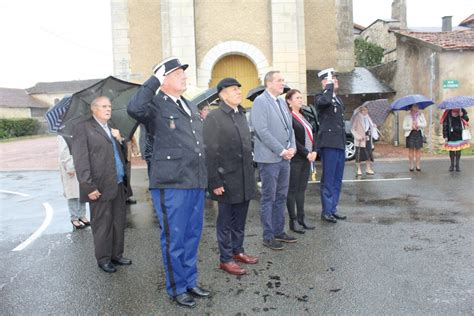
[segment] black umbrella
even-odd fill
[[[190,101],[197,106],[199,108],[204,105],[209,105],[213,102],[219,98],[216,87],[213,87],[206,90],[195,97]]]
[[[259,86],[249,91],[246,98],[251,101],[253,102],[257,96],[264,92],[264,90],[267,88],[264,86]],[[291,88],[287,85],[285,85],[284,88],[283,94],[288,92]]]
[[[102,96],[106,96],[111,100],[112,108],[112,114],[110,122],[111,126],[118,129],[123,137],[127,139],[131,138],[137,126],[137,122],[127,114],[127,106],[131,98],[140,86],[140,85],[121,80],[110,76],[81,91],[75,93],[71,96],[71,100],[69,108],[63,118],[61,126],[58,133],[66,137],[71,136],[75,125],[79,122],[91,117],[90,103],[97,97]]]

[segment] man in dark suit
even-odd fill
[[[344,109],[343,103],[336,93],[338,89],[338,81],[335,72],[333,68],[329,68],[318,73],[318,76],[321,81],[323,91],[319,94],[315,96],[315,106],[318,112],[318,117],[320,125],[317,138],[317,142],[322,164],[321,193],[322,212],[321,219],[331,223],[335,223],[339,220],[343,220],[347,217],[337,212],[337,207],[341,189],[345,160],[345,145],[346,141],[344,121],[343,119]]]
[[[235,78],[225,78],[218,83],[217,88],[220,99],[219,108],[209,113],[204,123],[204,139],[206,147],[206,155],[208,172],[209,190],[212,199],[218,201],[218,214],[216,227],[217,237],[220,253],[220,269],[234,275],[241,275],[248,272],[239,266],[235,261],[247,264],[254,264],[258,263],[258,258],[245,253],[243,246],[247,214],[250,200],[256,196],[256,184],[254,171],[251,138],[249,126],[245,115],[245,111],[240,104],[242,100],[241,85]]]
[[[207,173],[202,133],[203,125],[196,106],[180,96],[186,89],[186,75],[184,71],[189,65],[183,64],[176,58],[172,57],[164,60],[154,68],[154,73],[138,90],[128,104],[128,114],[144,125],[148,134],[152,135],[153,145],[149,168],[149,186],[157,216],[161,225],[161,249],[166,278],[166,289],[169,295],[177,304],[191,308],[197,306],[193,296],[206,297],[210,296],[210,292],[198,287],[197,255],[203,224],[203,215],[205,192],[207,185]],[[160,91],[156,94],[159,87]]]
[[[111,130],[107,123],[111,116],[112,109],[110,100],[104,95],[93,100],[91,104],[92,117],[77,124],[73,132],[72,153],[77,176],[80,187],[81,201],[89,202],[91,213],[91,224],[95,248],[95,255],[99,266],[103,271],[111,273],[116,271],[115,265],[130,265],[132,261],[123,257],[124,245],[124,233],[126,221],[125,201],[127,197],[126,184],[125,163],[121,141],[121,137],[117,129]]]

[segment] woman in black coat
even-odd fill
[[[314,226],[307,225],[305,221],[305,214],[304,207],[305,195],[311,167],[311,163],[315,161],[317,155],[315,137],[312,125],[306,120],[302,114],[302,94],[297,89],[292,89],[286,93],[285,99],[291,111],[296,143],[297,151],[290,164],[290,174],[289,189],[287,197],[287,207],[290,219],[289,222],[290,230],[296,233],[305,233],[299,226],[300,225],[305,229],[314,229]]]
[[[443,137],[445,141],[444,148],[449,151],[450,159],[451,162],[449,170],[451,172],[455,170],[460,173],[460,166],[459,166],[461,154],[461,150],[465,149],[470,147],[470,140],[462,140],[462,131],[468,124],[469,119],[467,113],[466,109],[452,109],[444,112],[440,122],[443,124]]]

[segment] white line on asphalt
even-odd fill
[[[1,193],[5,193],[18,195],[26,197],[27,197],[30,195],[22,193],[13,191],[1,190],[0,191]]]
[[[342,182],[374,182],[393,181],[405,181],[413,179],[411,178],[389,178],[385,179],[362,179],[346,180],[342,180]],[[308,183],[320,183],[320,181],[308,181]]]
[[[54,211],[50,204],[48,203],[43,203],[46,212],[46,216],[45,219],[42,224],[29,238],[12,250],[13,251],[20,251],[27,247],[30,244],[42,234],[44,230],[48,227],[51,222],[53,215]]]

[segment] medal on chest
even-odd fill
[[[169,125],[170,129],[175,129],[176,127],[175,122],[173,116],[170,117],[170,121]]]

